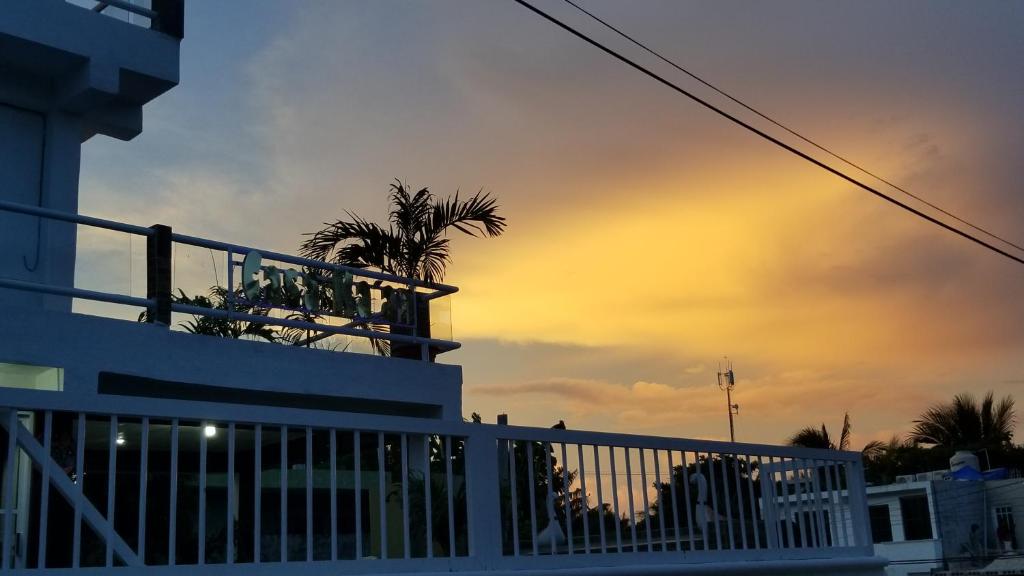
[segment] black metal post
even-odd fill
[[[172,231],[170,227],[163,225],[155,225],[150,227],[153,232],[147,239],[147,299],[155,300],[155,304],[148,309],[147,318],[149,322],[169,326],[171,322],[172,259]]]

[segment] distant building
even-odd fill
[[[1020,553],[1019,544],[1024,536],[1019,518],[1024,510],[1024,482],[1020,479],[988,480],[952,480],[948,470],[902,477],[897,483],[867,487],[866,494],[871,533],[875,554],[890,561],[885,572],[890,576],[916,576],[984,569],[998,560],[1000,565]],[[822,496],[837,507],[837,513],[826,517],[829,535],[852,529],[846,511],[848,505],[846,492],[835,492]],[[796,503],[801,499],[796,494],[787,498],[790,509],[789,518],[795,529],[799,524]],[[785,520],[784,500],[776,499],[777,514]],[[1004,570],[1001,574],[1018,574]]]

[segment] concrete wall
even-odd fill
[[[909,576],[915,574],[929,574],[932,568],[939,568],[943,567],[941,544],[939,540],[904,541],[876,544],[874,548],[877,555],[887,559],[890,563],[885,569],[887,576]],[[935,559],[930,562],[924,562],[925,559]]]
[[[996,540],[996,508],[1006,506],[1011,507],[1016,527],[1016,540],[1018,550],[1024,545],[1024,480],[1016,479],[989,481],[985,482],[985,506],[987,513],[986,521],[989,532],[989,543],[994,549],[998,544]]]
[[[124,139],[131,139],[142,131],[142,106],[178,83],[179,39],[124,22],[60,0],[5,0],[0,15],[0,200],[77,213],[78,187],[81,143],[97,133]],[[70,287],[74,280],[76,229],[71,224],[0,212],[0,277]],[[0,290],[0,304],[71,311],[71,301],[66,298]]]
[[[435,416],[450,420],[461,419],[461,367],[425,362],[196,335],[170,330],[156,325],[67,313],[13,309],[0,316],[0,333],[6,336],[0,350],[0,361],[65,369],[63,394],[96,398],[99,372],[110,372],[191,385],[212,386],[236,391],[264,393],[281,392],[297,395],[362,399],[363,413],[367,404],[378,403],[386,413],[399,414],[403,404],[432,408]]]
[[[953,481],[937,481],[932,483],[933,492],[945,557],[950,558],[962,557],[969,554],[972,524],[984,527],[983,484],[979,482]]]

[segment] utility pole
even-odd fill
[[[729,420],[730,438],[731,442],[735,442],[734,415],[738,415],[739,409],[739,405],[732,402],[731,397],[731,393],[735,386],[735,379],[731,361],[725,356],[726,364],[726,368],[723,373],[721,362],[719,368],[717,375],[719,388],[727,393],[727,411]]]

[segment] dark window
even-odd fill
[[[904,528],[904,539],[908,541],[915,540],[924,540],[933,538],[931,526],[930,512],[926,495],[900,497],[901,516]]]
[[[869,509],[870,522],[874,543],[889,542],[893,540],[889,506],[887,505],[871,505]]]

